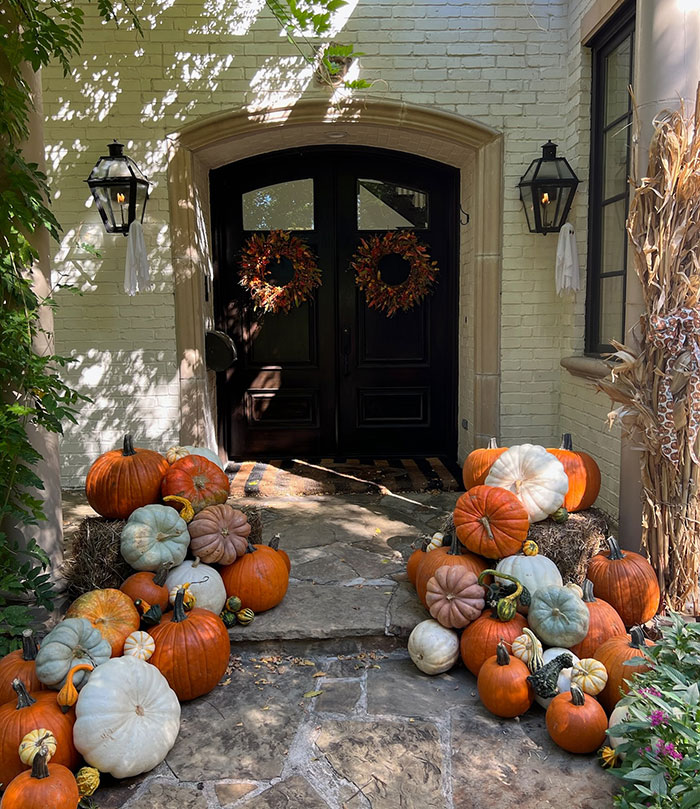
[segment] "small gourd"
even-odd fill
[[[140,616],[140,625],[147,628],[159,624],[162,617],[162,608],[157,604],[150,605],[145,599],[138,598],[134,603],[134,604]]]
[[[579,686],[583,692],[594,697],[603,691],[608,680],[608,675],[607,670],[604,664],[594,658],[583,658],[573,665],[571,672],[571,682]]]
[[[567,522],[569,518],[569,513],[566,508],[562,506],[550,515],[550,517],[554,522],[558,524],[562,524]]]
[[[531,671],[536,671],[542,664],[541,660],[543,648],[539,640],[529,628],[525,628],[522,634],[517,637],[512,643],[511,650],[513,655],[524,662]],[[539,665],[534,666],[539,657]]]
[[[186,582],[172,588],[169,593],[169,599],[171,606],[174,605],[177,594],[180,589],[184,589],[183,606],[187,612],[196,606],[196,598],[190,587],[191,582]]]
[[[241,599],[236,596],[230,596],[226,601],[224,607],[225,611],[236,613],[242,609],[242,604]]]
[[[429,552],[443,546],[444,534],[441,532],[435,532],[432,536],[426,547],[426,552]]]
[[[584,593],[583,588],[575,582],[570,581],[565,584],[564,587],[570,590],[575,593],[581,598],[583,599]]]
[[[182,507],[179,511],[179,515],[186,523],[190,523],[195,515],[195,512],[190,501],[186,498],[175,495],[168,495],[162,498],[164,503],[179,503]]]
[[[220,613],[220,617],[227,629],[231,628],[237,624],[237,618],[236,613],[225,610]]]
[[[52,732],[45,728],[38,728],[27,733],[23,738],[19,746],[19,756],[21,761],[28,766],[31,766],[35,757],[44,745],[48,752],[48,756],[47,760],[55,754],[57,747],[56,739]]]
[[[527,678],[536,695],[546,699],[554,697],[559,693],[558,682],[559,675],[562,669],[568,668],[573,665],[573,656],[569,653],[562,653],[547,663],[542,666],[536,671],[531,673]]]
[[[81,798],[92,796],[100,784],[100,772],[96,767],[84,766],[76,773],[76,782]]]
[[[499,578],[507,580],[515,584],[515,590],[511,594],[498,598],[495,604],[494,610],[497,617],[504,622],[510,621],[516,615],[519,599],[524,591],[522,584],[515,578],[507,574],[500,573]],[[483,586],[485,578],[488,576],[497,574],[497,570],[487,569],[480,574],[478,578],[478,584]]]
[[[139,630],[130,634],[125,641],[123,654],[126,656],[132,656],[145,661],[149,660],[155,650],[155,642],[150,634],[144,631]]]
[[[251,624],[255,617],[254,611],[250,608],[243,608],[236,613],[236,618],[238,623],[242,625],[246,625]]]

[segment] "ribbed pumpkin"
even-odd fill
[[[152,450],[140,448],[134,448],[131,436],[125,435],[122,449],[110,451],[102,455],[92,464],[86,479],[86,496],[91,507],[101,516],[112,519],[127,519],[134,510],[159,501],[163,478],[169,467],[167,460],[160,454]]]
[[[463,628],[480,616],[485,607],[485,588],[478,584],[476,574],[458,565],[440,567],[427,583],[426,604],[432,617],[446,628]]]
[[[455,532],[450,545],[440,547],[425,554],[417,567],[416,580],[416,590],[421,603],[425,604],[427,584],[439,567],[456,565],[464,567],[478,576],[483,570],[487,569],[487,564],[484,559],[469,552],[464,552]]]
[[[601,474],[597,462],[587,453],[573,450],[571,433],[564,433],[559,448],[547,450],[561,462],[569,480],[569,487],[562,506],[569,512],[577,512],[588,508],[593,505],[599,493],[601,484]]]
[[[34,758],[31,771],[19,773],[7,786],[0,806],[4,809],[75,809],[80,799],[78,787],[72,772],[66,767],[56,762],[48,763],[50,756],[45,744]]]
[[[607,718],[604,710],[594,697],[585,695],[578,685],[572,683],[570,692],[561,693],[554,697],[547,710],[545,720],[548,731],[554,742],[565,750],[572,753],[590,753],[598,749],[604,742],[607,729]]]
[[[45,686],[38,679],[35,668],[35,661],[38,648],[31,629],[25,629],[22,634],[22,649],[11,652],[0,659],[0,705],[15,699],[15,692],[11,684],[15,678],[19,678],[30,692],[44,690]]]
[[[165,582],[171,565],[162,565],[157,572],[143,571],[131,575],[123,582],[119,589],[127,595],[134,601],[141,600],[160,607],[163,613],[169,609],[168,592]]]
[[[90,591],[80,596],[71,604],[66,613],[66,618],[85,618],[94,626],[111,645],[113,657],[121,655],[126,637],[132,632],[138,630],[140,623],[140,616],[132,600],[124,593],[116,589],[107,588]]]
[[[226,670],[230,655],[230,642],[227,630],[219,616],[210,611],[195,607],[190,612],[185,612],[182,601],[184,591],[180,590],[172,612],[165,615],[160,623],[148,631],[155,643],[155,650],[148,662],[160,670],[177,696],[182,701],[190,700],[207,693],[215,687]]]
[[[142,507],[133,512],[122,531],[120,541],[121,553],[130,566],[136,570],[157,571],[164,565],[177,566],[184,560],[190,540],[186,523],[172,507],[157,504]]]
[[[509,645],[519,636],[527,625],[525,618],[518,613],[509,621],[503,622],[494,615],[491,610],[485,610],[479,618],[467,626],[462,633],[460,644],[460,653],[465,666],[476,676],[479,672],[484,662],[495,654],[498,644],[502,640]]]
[[[50,688],[58,690],[62,687],[70,670],[77,664],[88,663],[95,667],[107,661],[112,653],[111,643],[85,618],[66,618],[58,623],[44,638],[36,659],[36,672],[41,681]],[[87,672],[82,672],[76,679],[76,684],[81,687],[88,677]]]
[[[161,490],[162,496],[175,495],[186,498],[190,502],[196,514],[208,506],[224,503],[229,496],[230,486],[228,478],[219,466],[199,455],[188,455],[172,464],[166,471],[162,481]]]
[[[580,658],[590,658],[603,643],[614,636],[622,636],[626,635],[624,623],[615,609],[604,600],[595,598],[593,585],[590,580],[585,580],[583,586],[583,595],[582,599],[589,612],[590,617],[588,633],[584,639],[569,648]]]
[[[219,504],[206,507],[196,514],[187,527],[191,538],[190,552],[204,563],[227,565],[233,563],[238,556],[246,553],[251,527],[244,513],[226,504]]]
[[[519,716],[529,709],[534,699],[534,693],[528,681],[529,669],[522,661],[509,655],[504,642],[500,641],[497,646],[496,654],[485,661],[478,672],[477,689],[483,705],[496,716],[507,718]]]
[[[498,448],[495,436],[491,437],[486,448],[478,448],[472,451],[466,458],[463,468],[463,479],[466,491],[475,486],[484,484],[487,475],[492,465],[506,450],[506,448]]]
[[[454,511],[454,523],[457,536],[460,541],[468,550],[491,559],[499,559],[518,553],[527,535],[530,525],[526,509],[514,494],[504,489],[482,485],[471,488],[458,498]]]
[[[22,740],[29,732],[38,728],[44,728],[50,731],[56,739],[58,749],[55,758],[55,763],[63,764],[71,769],[75,768],[79,761],[79,755],[73,743],[73,727],[75,720],[75,714],[73,710],[63,713],[57,703],[56,693],[52,691],[42,691],[29,694],[21,680],[15,680],[12,687],[17,698],[0,706],[0,782],[7,784],[17,775],[28,767],[19,758],[18,749]]]
[[[256,613],[271,609],[282,601],[287,591],[289,580],[289,571],[280,553],[266,545],[256,544],[249,544],[248,552],[238,557],[233,564],[223,567],[220,571],[228,596],[236,596],[241,599],[244,608],[250,608]]]
[[[608,681],[605,687],[598,696],[599,701],[608,712],[612,711],[617,703],[629,690],[628,680],[636,672],[642,672],[648,670],[648,665],[641,659],[639,665],[625,665],[625,661],[638,657],[643,658],[645,647],[652,646],[652,642],[646,640],[640,627],[633,627],[628,635],[614,637],[603,643],[592,656],[604,665],[608,673]]]
[[[606,601],[618,612],[626,627],[647,622],[655,615],[659,607],[660,591],[656,574],[648,561],[642,555],[629,551],[622,551],[617,541],[612,537],[608,537],[607,542],[610,549],[591,558],[586,576],[592,581],[596,595]]]

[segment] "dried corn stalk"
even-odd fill
[[[643,490],[642,541],[657,572],[665,604],[682,611],[697,594],[700,559],[700,517],[698,443],[700,420],[700,310],[697,303],[700,284],[700,88],[699,84],[694,120],[685,116],[683,106],[677,111],[662,113],[657,120],[650,149],[647,175],[636,184],[627,224],[635,270],[641,282],[645,310],[635,331],[639,346],[631,347],[615,343],[611,376],[598,384],[618,405],[608,418],[621,422],[628,435],[641,447],[640,458]]]

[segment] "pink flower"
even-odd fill
[[[662,693],[657,689],[653,687],[643,687],[638,689],[638,693],[642,695],[648,695],[660,697],[662,696]]]
[[[649,717],[650,721],[652,727],[656,727],[660,725],[667,724],[668,718],[664,711],[658,710],[651,713]]]

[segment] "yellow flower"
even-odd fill
[[[603,746],[598,752],[599,762],[603,768],[615,768],[619,763],[619,757],[614,748],[607,746]]]

